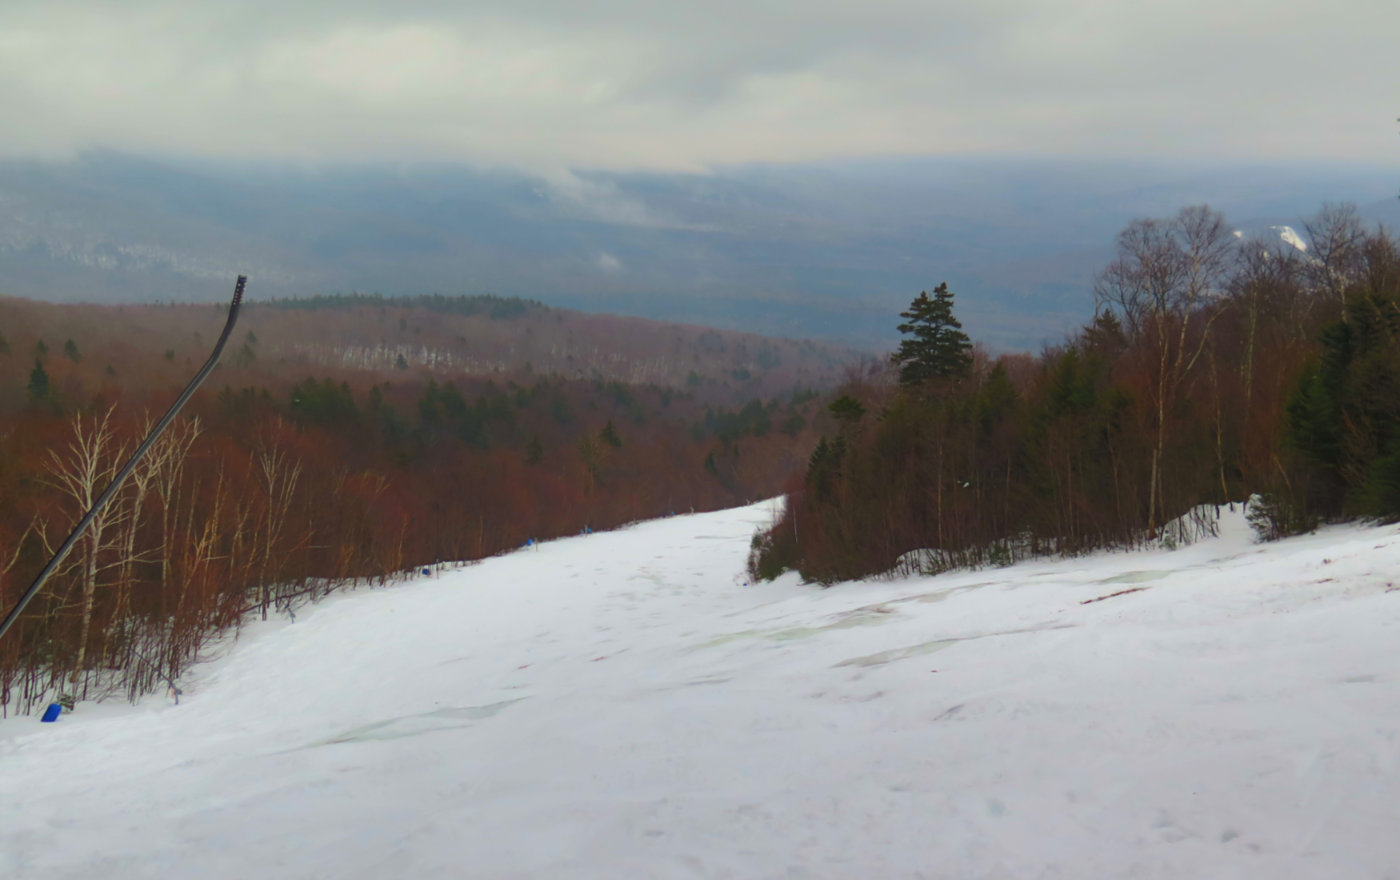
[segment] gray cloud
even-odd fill
[[[0,102],[7,130],[0,149],[12,155],[64,156],[93,147],[158,154],[321,161],[444,160],[539,169],[573,187],[559,168],[702,170],[715,164],[873,155],[978,153],[1400,160],[1397,133],[1400,7],[1390,0],[1098,2],[1091,0],[903,0],[862,4],[832,0],[733,0],[688,4],[608,0],[599,3],[370,1],[197,4],[136,0],[122,3],[0,0]]]

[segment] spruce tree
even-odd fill
[[[856,399],[848,394],[843,394],[828,405],[828,410],[844,430],[857,424],[866,412],[865,407]]]
[[[893,363],[900,366],[900,385],[907,387],[917,386],[930,379],[959,377],[967,374],[972,366],[971,343],[952,311],[953,296],[944,281],[936,288],[932,297],[924,291],[912,302],[909,311],[899,313],[907,321],[898,326],[899,331],[912,337],[901,341],[899,349],[891,358]]]
[[[30,373],[27,391],[31,402],[36,403],[47,401],[49,397],[50,381],[48,374],[44,369],[41,360],[36,357],[34,367]]]

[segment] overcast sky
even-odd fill
[[[0,0],[0,154],[55,157],[95,148],[142,154],[335,161],[447,160],[533,169],[698,170],[715,164],[891,155],[980,154],[1342,160],[1400,164],[1400,3],[1395,0],[956,0],[800,0],[712,0],[704,3],[555,0],[436,2],[429,0],[257,0],[225,4],[135,0]]]

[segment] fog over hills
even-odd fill
[[[879,160],[723,167],[706,174],[560,172],[546,175],[431,165],[315,167],[153,160],[97,152],[69,162],[0,161],[0,293],[47,300],[100,302],[223,299],[235,272],[249,273],[257,298],[344,292],[494,294],[532,297],[553,305],[742,329],[772,335],[824,337],[885,348],[894,339],[898,313],[918,291],[948,280],[968,331],[997,348],[1036,348],[1090,316],[1093,274],[1111,258],[1114,235],[1133,217],[1168,215],[1186,204],[1209,203],[1245,230],[1300,223],[1326,202],[1355,201],[1369,220],[1400,227],[1400,168],[1350,165],[1222,165],[1088,160],[938,159]]]

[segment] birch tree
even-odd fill
[[[255,473],[265,497],[260,579],[260,601],[262,617],[266,620],[271,599],[271,579],[280,573],[282,567],[274,565],[273,561],[278,552],[301,472],[301,464],[291,459],[283,448],[272,441],[257,453]]]
[[[126,447],[117,437],[113,423],[114,406],[101,415],[85,419],[81,413],[73,418],[73,440],[65,451],[53,450],[49,456],[46,481],[70,500],[76,508],[75,523],[92,507],[96,499],[107,487],[125,459]],[[130,513],[126,493],[118,493],[106,507],[95,516],[79,544],[77,561],[80,589],[80,630],[70,682],[76,682],[85,666],[103,554],[113,547],[118,537],[115,533]]]
[[[187,459],[194,444],[204,430],[198,416],[172,423],[150,455],[156,457],[156,463],[152,465],[154,489],[161,503],[160,541],[159,558],[161,569],[161,584],[168,585],[171,579],[171,531],[178,514],[179,492]]]
[[[1153,435],[1149,475],[1148,528],[1155,535],[1163,514],[1163,462],[1170,431],[1170,413],[1209,340],[1210,328],[1219,315],[1223,299],[1219,296],[1234,259],[1236,239],[1220,214],[1204,206],[1187,207],[1169,220],[1146,219],[1134,221],[1118,236],[1116,260],[1099,275],[1094,288],[1099,307],[1115,309],[1133,341],[1145,344],[1152,357],[1150,395]]]

